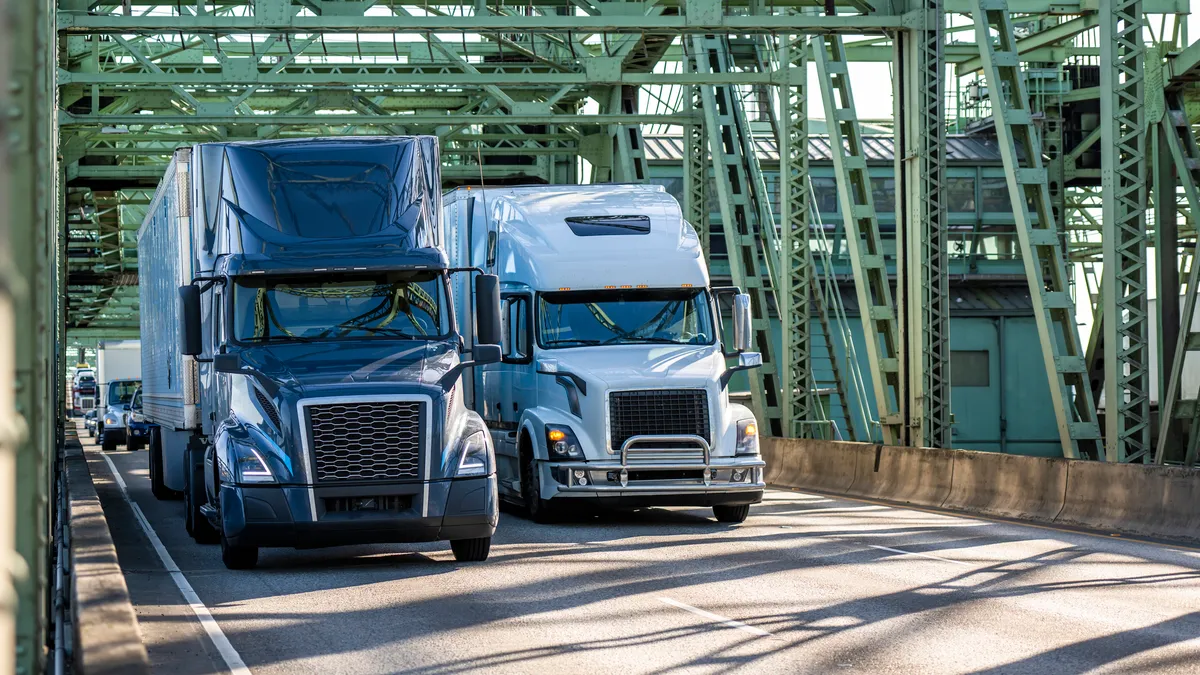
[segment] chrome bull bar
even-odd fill
[[[762,490],[765,486],[760,482],[723,482],[713,485],[713,470],[746,470],[765,467],[765,462],[759,457],[740,457],[719,458],[714,465],[709,443],[698,435],[636,435],[624,441],[620,450],[620,462],[553,462],[554,466],[572,471],[619,472],[619,485],[572,485],[560,486],[559,490],[595,492],[616,491],[703,491],[711,489],[738,491]],[[642,472],[662,471],[701,470],[703,484],[694,484],[629,486],[629,474],[631,470]],[[654,447],[653,444],[689,444],[693,447]],[[687,461],[689,453],[696,459]],[[754,474],[748,473],[748,480]]]

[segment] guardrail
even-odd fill
[[[762,453],[767,465],[767,484],[1010,518],[1199,543],[1200,536],[1200,470],[1179,467],[1125,464],[1012,455],[986,452],[893,446],[821,440],[762,438]]]
[[[65,479],[64,519],[66,536],[63,542],[69,550],[58,558],[65,564],[69,586],[60,601],[69,602],[70,652],[58,651],[55,668],[59,673],[69,659],[74,675],[150,675],[149,662],[114,544],[82,446],[73,436],[68,436],[62,462]],[[61,636],[66,627],[60,619],[56,628]],[[65,570],[60,564],[59,574]]]

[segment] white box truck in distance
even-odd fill
[[[729,401],[727,386],[733,372],[761,365],[761,356],[749,351],[750,304],[737,289],[711,287],[698,239],[675,200],[658,185],[563,185],[457,190],[443,196],[445,244],[452,266],[479,267],[500,277],[503,362],[476,369],[465,396],[486,421],[495,441],[501,497],[522,503],[535,520],[546,519],[560,504],[585,502],[622,506],[709,506],[722,522],[742,522],[765,489],[755,419],[748,407]],[[718,295],[734,295],[734,336],[720,336]]]
[[[440,245],[440,169],[437,143],[434,137],[340,138],[202,144],[176,151],[138,233],[142,335],[146,355],[141,414],[152,424],[149,464],[152,489],[159,498],[182,492],[186,527],[196,541],[221,544],[223,563],[232,570],[256,566],[260,547],[309,547],[446,540],[459,560],[486,560],[498,517],[493,446],[480,416],[462,405],[460,381],[473,365],[499,359],[498,283],[495,277],[450,269]],[[456,320],[450,293],[451,278],[474,279],[466,291],[476,304]],[[458,324],[479,326],[482,340],[465,353]]]
[[[114,450],[118,444],[127,442],[125,429],[131,401],[135,392],[140,385],[142,366],[141,343],[137,340],[101,342],[97,348],[97,371],[98,389],[96,438],[103,450]],[[129,449],[137,449],[136,445]]]

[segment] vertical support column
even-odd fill
[[[17,577],[22,561],[16,550],[16,493],[17,487],[16,454],[21,437],[21,425],[15,403],[16,362],[15,347],[16,329],[15,298],[22,283],[15,266],[12,231],[18,221],[14,217],[22,206],[10,198],[17,192],[10,189],[11,172],[10,137],[20,130],[10,127],[9,111],[29,110],[34,102],[29,90],[21,91],[11,70],[13,54],[9,51],[17,34],[32,31],[33,6],[23,0],[0,0],[0,675],[13,675],[17,648],[17,614],[18,610]],[[19,124],[20,118],[11,121]]]
[[[1157,334],[1158,360],[1152,365],[1160,374],[1158,383],[1159,411],[1170,410],[1168,395],[1170,375],[1181,327],[1180,304],[1180,283],[1177,190],[1178,183],[1167,134],[1160,125],[1150,133],[1153,140],[1153,180],[1155,215],[1155,243],[1157,275]],[[1163,415],[1160,419],[1160,434],[1167,434],[1165,448],[1179,448],[1179,426],[1173,416]]]
[[[811,437],[815,430],[809,422],[817,419],[818,406],[812,380],[809,302],[812,280],[810,241],[810,214],[808,173],[807,63],[808,37],[803,35],[786,35],[781,37],[778,62],[783,74],[779,95],[782,123],[779,128],[781,213],[780,276],[781,285],[776,294],[783,333],[782,378],[783,418],[790,437]]]
[[[685,217],[692,225],[696,231],[707,263],[710,255],[710,237],[709,214],[707,200],[708,157],[707,137],[702,114],[696,122],[684,128],[684,200],[683,209]],[[699,86],[693,86],[686,92],[691,104],[691,111],[701,114],[704,108]],[[696,72],[694,57],[688,57],[686,61],[685,71]],[[690,40],[684,39],[685,51],[689,51]]]
[[[900,307],[905,329],[906,354],[904,378],[907,401],[903,444],[927,447],[951,447],[949,337],[948,268],[946,209],[941,197],[945,163],[945,129],[942,91],[944,63],[942,49],[944,19],[941,0],[918,0],[918,20],[915,27],[896,34],[896,140],[895,167],[897,179],[897,245]]]
[[[15,354],[15,378],[1,386],[15,386],[16,421],[26,428],[16,454],[16,548],[24,575],[16,584],[18,595],[16,673],[31,675],[44,671],[43,650],[46,620],[48,464],[54,438],[53,420],[57,418],[51,391],[49,349],[53,335],[47,312],[52,304],[46,296],[53,268],[48,265],[47,168],[53,163],[52,114],[48,104],[47,69],[53,69],[55,29],[47,0],[10,1],[9,10],[22,22],[11,38],[9,90],[16,96],[13,107],[4,111],[9,125],[6,137],[11,194],[27,197],[10,202],[12,273],[24,285],[14,302]]]
[[[1148,461],[1150,457],[1149,376],[1146,249],[1147,237],[1145,217],[1147,168],[1145,123],[1143,19],[1140,0],[1100,0],[1100,106],[1102,149],[1101,178],[1104,192],[1102,230],[1103,249],[1104,385],[1106,406],[1105,457],[1110,462]]]

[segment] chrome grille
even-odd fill
[[[665,389],[659,390],[620,391],[610,393],[609,399],[610,413],[610,448],[617,452],[628,438],[638,435],[696,435],[711,443],[710,422],[706,390]],[[657,444],[656,447],[669,447],[669,444]]]
[[[421,424],[422,402],[368,401],[311,405],[308,410],[314,468],[317,482],[405,480],[420,478],[419,463],[422,433]]]

